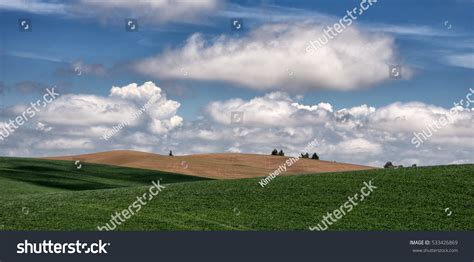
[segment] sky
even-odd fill
[[[123,149],[145,151],[165,154],[172,149],[175,155],[227,152],[256,153],[268,154],[273,148],[282,149],[289,155],[297,155],[315,138],[319,144],[315,151],[325,160],[381,166],[387,161],[405,165],[429,165],[473,162],[473,112],[469,94],[474,92],[474,68],[473,1],[469,0],[409,0],[232,1],[209,0],[183,1],[116,1],[78,0],[72,1],[0,0],[0,156],[39,156],[66,155]],[[60,95],[31,114],[26,113],[31,104],[42,99],[52,87]],[[22,124],[7,124],[19,116],[25,118]],[[342,30],[328,32],[336,23],[344,24]],[[232,26],[235,20],[241,27]]]

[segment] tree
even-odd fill
[[[309,159],[309,153],[304,153],[306,154],[301,153],[301,158],[305,158]]]
[[[281,149],[278,154],[280,156],[284,156],[284,153]]]
[[[171,150],[170,149],[169,156],[173,156],[173,154]]]
[[[389,161],[385,163],[387,164],[384,165],[384,168],[394,168],[394,164],[393,166],[392,162]]]
[[[318,160],[319,160],[319,157],[316,152],[315,153],[314,152],[311,158],[311,159]]]
[[[278,151],[279,150],[275,149],[271,152],[271,155],[278,155]]]
[[[417,167],[417,165],[415,164],[413,164],[412,167]]]

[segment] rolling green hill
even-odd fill
[[[68,161],[43,160],[39,159],[10,158],[0,157],[0,185],[2,189],[0,196],[5,197],[21,193],[28,194],[36,192],[76,191],[137,186],[150,184],[152,180],[162,179],[164,183],[171,183],[202,180],[208,180],[203,178],[172,173],[114,166],[94,164],[82,164],[81,169],[77,169],[74,162]]]
[[[347,197],[359,192],[365,181],[372,180],[377,189],[349,213],[328,229],[333,230],[474,230],[474,165],[460,165],[377,170],[278,177],[264,188],[260,187],[257,179],[223,180],[205,180],[201,178],[162,172],[100,165],[86,165],[80,170],[76,169],[73,162],[11,158],[0,158],[0,230],[97,230],[97,226],[106,224],[114,212],[124,210],[151,186],[151,181],[161,178],[166,187],[134,216],[119,226],[117,230],[307,230],[321,221],[323,215],[334,210],[347,201]]]

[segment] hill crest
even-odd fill
[[[252,154],[228,153],[201,154],[177,156],[170,156],[144,152],[127,150],[112,151],[70,156],[66,156],[48,157],[47,159],[58,160],[67,160],[74,161],[79,160],[83,163],[90,163],[103,164],[126,167],[164,171],[184,174],[215,179],[234,179],[258,177],[263,177],[274,171],[290,157]],[[300,159],[295,164],[290,167],[281,175],[290,175],[310,173],[335,172],[375,169],[373,167],[351,164],[319,160],[305,159]]]

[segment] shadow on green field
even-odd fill
[[[28,183],[40,186],[73,191],[103,189],[145,185],[149,184],[153,181],[160,180],[164,183],[172,183],[204,180],[208,179],[179,174],[149,170],[113,166],[94,164],[82,163],[82,169],[77,169],[73,161],[67,161],[14,158],[0,157],[0,178],[6,178],[13,181]]]

